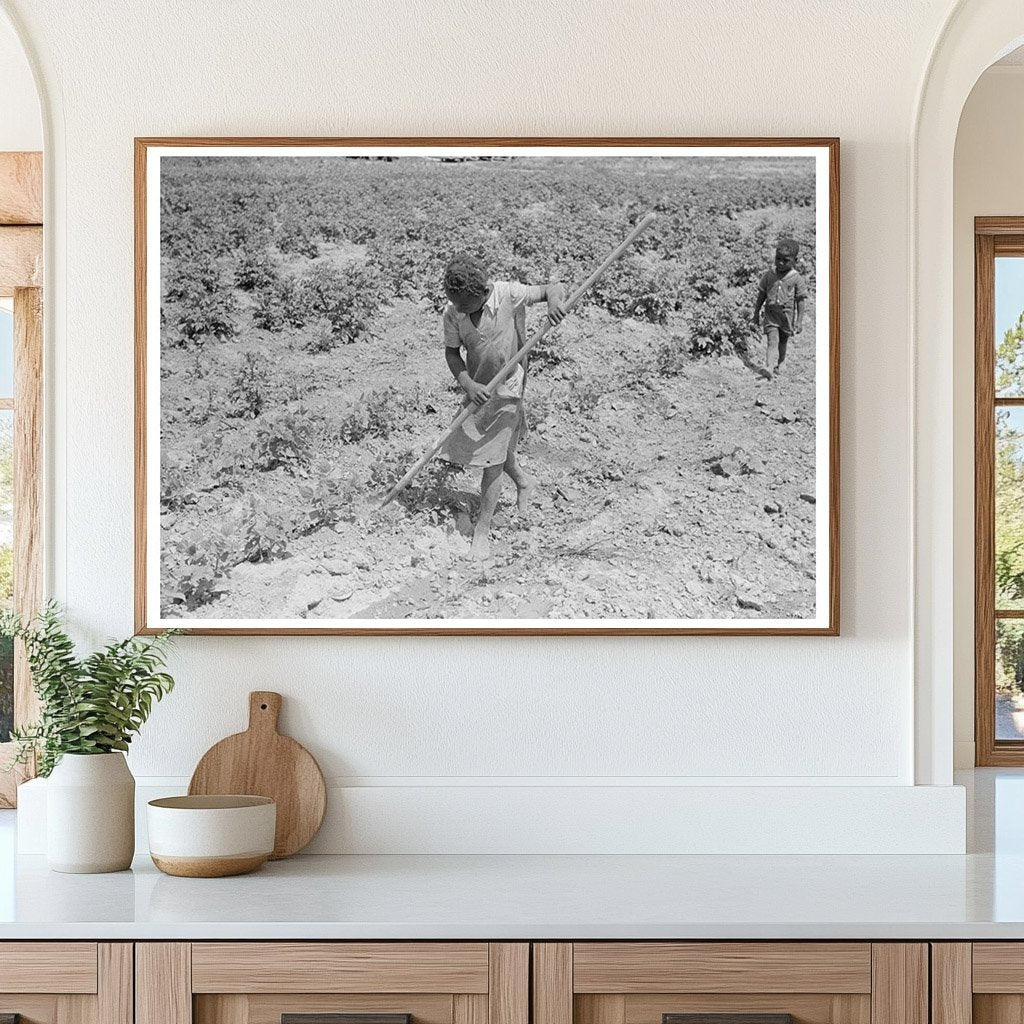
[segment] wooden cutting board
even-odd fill
[[[277,732],[282,700],[281,694],[258,690],[249,694],[249,724],[247,730],[227,737],[216,744],[201,758],[192,776],[188,791],[189,795],[235,794],[259,795],[273,798],[277,805],[275,845],[271,859],[280,859],[298,852],[310,842],[320,828],[326,809],[326,789],[322,772],[312,755],[296,741]]]

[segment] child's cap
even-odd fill
[[[776,254],[780,256],[790,257],[795,259],[799,251],[799,245],[794,239],[780,239],[777,244],[776,249]]]
[[[488,279],[487,270],[482,262],[470,253],[463,252],[452,257],[445,270],[443,283],[446,292],[481,295],[487,293]]]

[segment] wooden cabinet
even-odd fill
[[[212,942],[208,943],[139,943],[136,948],[136,1024],[402,1024],[407,1013],[411,1024],[529,1024],[529,944],[523,943],[447,942],[346,943],[342,942]]]
[[[0,1016],[19,1013],[22,1024],[1021,1024],[1024,1020],[1024,943],[718,942],[220,942],[108,943],[72,942],[0,942]]]
[[[603,943],[538,943],[533,946],[533,1024],[788,1024],[787,1015],[794,1024],[929,1024],[929,967],[926,943],[647,942]]]
[[[132,1024],[132,943],[59,942],[0,942],[0,1016],[13,1018],[23,1024]]]
[[[1019,1024],[1024,1018],[1024,942],[977,942],[973,943],[936,943],[932,945],[933,1009],[934,1024]]]

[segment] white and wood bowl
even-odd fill
[[[147,816],[151,857],[157,867],[167,874],[188,877],[222,877],[247,873],[261,866],[272,855],[275,840],[276,804],[271,798],[251,795],[197,795],[156,799],[148,803]]]

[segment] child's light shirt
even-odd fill
[[[546,298],[545,286],[529,286],[518,282],[492,281],[491,292],[482,308],[479,325],[474,327],[470,314],[460,312],[450,302],[443,313],[443,334],[445,346],[449,348],[465,348],[467,370],[471,378],[478,383],[487,384],[504,364],[526,343],[525,307]],[[522,397],[525,375],[522,364],[518,364],[513,372],[495,391],[498,397],[517,398]]]
[[[807,286],[802,276],[791,267],[784,276],[780,276],[772,269],[762,276],[759,283],[759,295],[763,297],[765,302],[764,327],[774,326],[788,333],[792,333],[797,309],[797,302],[807,298]]]

